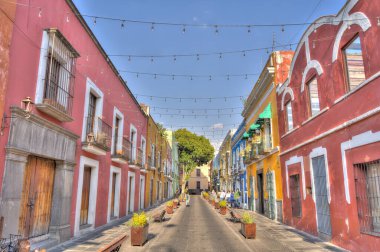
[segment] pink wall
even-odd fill
[[[140,146],[141,134],[146,135],[147,119],[125,86],[111,68],[85,29],[69,7],[65,0],[48,1],[44,0],[33,0],[30,4],[42,7],[42,16],[38,16],[39,8],[17,7],[15,24],[18,27],[14,29],[11,50],[11,59],[8,89],[5,104],[6,111],[9,115],[9,107],[13,105],[20,106],[20,102],[24,97],[29,96],[34,100],[36,92],[36,86],[39,63],[40,50],[43,30],[47,28],[58,28],[59,30],[80,55],[76,63],[76,74],[74,88],[74,96],[72,114],[74,121],[67,123],[60,122],[35,109],[33,113],[49,120],[80,136],[82,132],[86,79],[90,78],[104,94],[103,111],[103,118],[108,125],[113,125],[113,113],[115,105],[124,115],[124,135],[130,136],[130,124],[134,125],[138,131],[137,146]],[[96,216],[96,226],[105,225],[107,218],[110,166],[112,165],[122,168],[120,211],[120,216],[125,216],[126,194],[128,170],[134,171],[136,175],[136,198],[135,208],[138,209],[138,193],[140,172],[130,168],[126,165],[111,163],[110,152],[105,156],[98,156],[82,151],[80,138],[78,139],[77,146],[76,166],[74,176],[71,218],[72,232],[74,225],[77,189],[78,167],[81,154],[100,161]],[[0,146],[5,146],[9,135],[9,129],[6,129],[4,136],[0,137]],[[4,162],[0,162],[0,182],[4,172]],[[0,149],[0,160],[4,160],[5,154],[5,148]],[[30,1],[21,0],[18,2],[26,4]],[[67,12],[69,17],[69,22],[67,22]]]
[[[375,251],[380,246],[380,238],[366,234],[360,232],[356,202],[355,185],[353,175],[353,163],[364,162],[380,159],[379,143],[362,146],[346,152],[348,172],[349,190],[351,205],[346,202],[342,164],[341,143],[348,141],[353,137],[368,131],[376,132],[380,131],[380,117],[378,113],[357,123],[300,147],[298,145],[380,106],[380,77],[375,78],[341,101],[335,102],[345,94],[345,71],[342,52],[340,50],[336,62],[332,62],[333,47],[335,39],[341,24],[335,25],[325,24],[309,34],[310,59],[319,61],[323,69],[323,74],[319,76],[314,68],[307,75],[306,82],[315,76],[318,82],[320,109],[326,111],[310,121],[306,122],[309,118],[307,106],[308,101],[307,90],[301,92],[302,75],[307,65],[306,49],[304,44],[300,44],[299,55],[294,57],[291,78],[288,86],[294,93],[294,99],[292,103],[293,113],[294,131],[286,135],[285,124],[285,111],[281,110],[283,91],[278,92],[279,123],[281,140],[281,158],[282,174],[285,174],[285,162],[292,157],[302,157],[304,163],[306,188],[311,186],[309,155],[314,148],[322,147],[327,150],[328,165],[330,180],[331,203],[330,207],[332,231],[332,242],[347,249],[354,251]],[[370,18],[371,27],[364,33],[359,26],[354,24],[345,31],[340,44],[340,48],[344,47],[356,34],[360,36],[366,76],[367,79],[376,74],[380,71],[380,51],[378,45],[380,38],[380,28],[375,17],[380,13],[380,1],[360,0],[349,13],[361,12]],[[302,218],[292,218],[290,199],[285,196],[283,202],[284,222],[315,235],[317,235],[316,207],[311,194],[306,194],[306,200],[302,199]],[[295,172],[299,173],[301,178],[300,163],[289,167],[289,175]],[[284,195],[287,193],[286,179],[284,175],[283,180]],[[291,99],[288,93],[285,97],[285,103]],[[309,29],[314,29],[312,24]],[[301,181],[301,191],[303,190]]]

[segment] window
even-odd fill
[[[199,181],[197,181],[197,185],[196,185],[198,190],[202,189],[201,188],[201,182]]]
[[[311,116],[313,116],[319,113],[320,109],[319,99],[318,92],[318,85],[317,80],[318,79],[314,78],[308,83],[307,87],[308,85],[309,104],[309,112]]]
[[[96,110],[96,104],[97,98],[94,94],[90,93],[89,97],[89,101],[87,118],[86,135],[87,135],[94,132],[95,124],[95,120],[96,114],[95,116]]]
[[[293,175],[289,177],[289,187],[291,200],[292,214],[293,217],[301,217],[301,205],[300,190],[300,186],[299,175],[297,174],[298,175]]]
[[[134,162],[136,161],[137,147],[137,132],[136,128],[132,125],[131,126],[130,134],[131,148],[132,153],[131,158],[132,162]]]
[[[345,61],[346,72],[348,91],[355,89],[356,87],[366,79],[365,74],[364,65],[361,46],[360,37],[358,36],[344,48],[343,53]]]
[[[292,108],[290,100],[285,106],[286,107],[285,118],[286,116],[285,120],[286,126],[286,131],[289,131],[293,129],[293,121]]]
[[[70,118],[72,112],[73,92],[73,87],[75,76],[75,64],[76,58],[80,56],[57,29],[50,29],[43,33],[41,56],[41,61],[39,69],[39,78],[37,86],[37,95],[36,100],[37,104],[37,108],[54,117],[55,117],[61,121],[73,121]],[[40,104],[46,105],[41,107]],[[67,116],[61,116],[65,114]]]
[[[119,133],[120,119],[117,117],[116,116],[114,131],[114,143],[113,150],[114,148],[114,153],[117,153],[118,151],[118,146],[119,138],[118,131]]]
[[[200,169],[196,169],[196,176],[199,177],[201,176],[201,170]]]
[[[151,165],[152,167],[156,167],[155,162],[155,146],[153,143],[151,146]]]
[[[91,172],[91,167],[85,166],[84,167],[83,176],[82,195],[81,201],[80,216],[80,226],[86,225],[88,224],[89,206],[90,192]]]
[[[142,136],[141,141],[142,157],[142,165],[145,165],[146,155],[146,141]]]
[[[357,205],[358,216],[360,227],[360,231],[363,233],[375,233],[378,235],[380,232],[380,167],[380,160],[375,161],[367,163],[357,164],[354,167],[355,185]]]

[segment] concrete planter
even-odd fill
[[[167,214],[173,214],[173,207],[168,207],[167,205],[166,210]]]
[[[256,235],[256,223],[246,224],[248,223],[241,223],[241,232],[243,236],[247,239],[255,239]]]
[[[131,245],[134,246],[143,246],[144,244],[147,240],[148,236],[149,224],[148,224],[143,227],[131,227]]]
[[[226,215],[227,211],[227,208],[225,207],[220,207],[220,214],[225,215]]]

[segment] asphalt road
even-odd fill
[[[183,205],[167,224],[163,224],[164,229],[158,236],[154,238],[152,242],[146,249],[146,251],[195,251],[199,252],[210,251],[216,251],[220,252],[225,251],[250,251],[240,237],[236,235],[222,219],[207,204],[200,196],[192,196],[189,208]]]

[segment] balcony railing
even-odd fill
[[[143,150],[139,148],[137,150],[137,157],[136,164],[141,167],[143,166]]]
[[[109,151],[110,149],[111,137],[112,127],[106,123],[99,117],[86,117],[86,137],[85,141],[82,145],[92,145],[102,149],[105,151]]]
[[[131,142],[126,138],[122,138],[122,149],[120,150],[116,150],[114,154],[110,157],[113,159],[121,159],[127,161],[129,161],[131,157]]]

